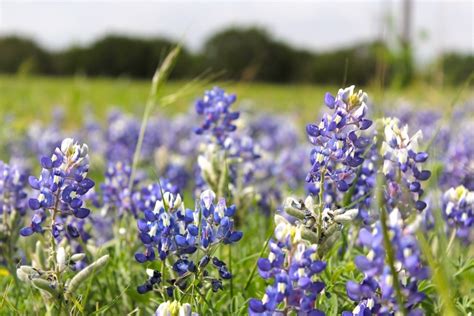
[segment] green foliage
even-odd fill
[[[14,36],[0,38],[0,72],[7,73],[15,73],[20,72],[25,73],[38,73],[49,74],[51,71],[51,58],[49,54],[37,45],[34,41]]]
[[[396,50],[379,41],[355,43],[342,48],[327,50],[322,47],[320,51],[309,51],[296,48],[276,39],[264,29],[231,27],[214,34],[205,42],[201,51],[191,53],[184,46],[170,79],[194,78],[204,73],[212,73],[220,80],[234,80],[282,83],[299,82],[340,85],[346,81],[359,85],[366,85],[372,82],[391,84],[396,87],[405,87],[416,75],[412,59],[413,52],[410,47],[403,47]],[[17,37],[0,37],[0,73],[15,74],[80,75],[108,77],[150,78],[157,65],[177,43],[165,38],[144,38],[110,34],[86,46],[73,46],[62,51],[47,51],[31,40]],[[473,56],[452,53],[442,56],[438,62],[448,84],[461,84],[473,71]]]
[[[442,67],[445,82],[449,84],[457,84],[465,82],[474,72],[474,54],[466,55],[459,54],[455,53],[448,53],[441,57],[440,60]]]

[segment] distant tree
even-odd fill
[[[447,53],[440,58],[442,65],[442,69],[445,83],[452,85],[464,83],[474,72],[474,54]]]
[[[55,54],[55,69],[58,74],[68,74],[83,73],[92,76],[127,76],[137,78],[150,78],[153,74],[158,64],[177,43],[164,39],[151,39],[137,38],[114,35],[110,35],[96,41],[88,47],[73,47],[62,52]],[[181,78],[188,75],[188,68],[190,68],[190,55],[184,48],[176,66],[172,74],[172,78]]]
[[[300,71],[299,67],[302,61],[297,58],[299,53],[284,43],[273,40],[267,32],[258,28],[230,28],[216,34],[207,40],[204,46],[203,55],[206,64],[215,71],[220,72],[224,72],[223,77],[228,79],[241,80],[254,80],[276,82],[288,82],[294,80],[298,80],[297,75]]]
[[[0,38],[0,72],[5,73],[15,73],[21,70],[22,72],[43,73],[51,73],[51,62],[48,53],[38,46],[34,41],[14,36],[9,36],[7,37]]]
[[[240,79],[249,80],[257,78],[262,66],[264,60],[269,52],[269,48],[271,40],[269,36],[265,31],[255,28],[242,29],[230,28],[214,35],[206,41],[203,51],[203,55],[206,63],[209,66],[215,71],[225,71],[225,78],[240,80]]]
[[[377,42],[365,43],[355,45],[355,46],[328,52],[316,54],[313,60],[313,70],[312,82],[323,84],[332,84],[341,85],[350,83],[359,84],[367,84],[376,77],[376,72],[379,55],[380,50],[384,50],[384,44]]]

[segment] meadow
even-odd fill
[[[0,228],[0,315],[186,315],[422,315],[470,315],[474,310],[474,210],[473,94],[469,88],[443,88],[418,83],[404,90],[382,89],[376,85],[359,88],[301,85],[290,86],[232,82],[212,83],[201,80],[184,82],[136,81],[117,79],[63,78],[0,76],[0,151],[0,202],[2,218]]]
[[[45,77],[0,75],[0,89],[1,95],[0,114],[3,116],[7,114],[17,117],[15,125],[21,128],[34,120],[49,122],[54,108],[60,107],[64,109],[65,121],[66,126],[77,127],[82,120],[81,116],[75,114],[90,110],[101,119],[105,119],[110,108],[115,107],[141,118],[150,87],[150,81],[131,80],[126,78],[121,79],[74,77]],[[327,91],[335,91],[340,87],[302,84],[282,85],[259,83],[225,82],[210,83],[202,80],[191,83],[184,81],[169,81],[160,93],[163,97],[174,95],[185,87],[174,100],[172,104],[158,105],[156,111],[171,115],[187,111],[202,91],[215,85],[225,88],[230,88],[239,97],[239,101],[249,102],[251,106],[271,112],[283,112],[314,119],[321,107],[321,101]],[[455,99],[460,87],[440,87],[426,84],[421,81],[403,89],[381,89],[378,84],[362,88],[371,92],[371,99],[376,104],[383,103],[386,108],[402,100],[411,100],[417,108],[445,108]],[[471,89],[463,89],[462,96],[464,100],[470,99],[474,94]]]

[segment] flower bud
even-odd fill
[[[84,253],[79,253],[72,255],[70,259],[73,262],[78,262],[83,260],[86,256]]]
[[[56,258],[57,262],[59,271],[61,272],[65,270],[66,266],[66,252],[64,248],[65,247],[59,247],[58,251],[57,249]]]

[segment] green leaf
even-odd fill
[[[67,290],[68,293],[74,293],[81,284],[88,278],[93,275],[93,273],[98,271],[104,267],[109,259],[109,255],[105,255],[100,258],[82,270],[77,274],[73,277],[68,285]]]

